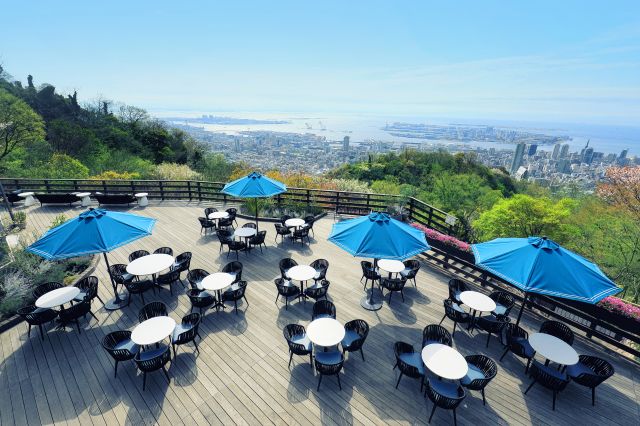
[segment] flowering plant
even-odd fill
[[[449,245],[457,249],[462,251],[471,253],[471,246],[467,243],[456,238],[442,233],[418,223],[412,222],[411,226],[424,232],[428,239],[440,242],[444,244]]]
[[[622,315],[640,322],[640,306],[635,305],[627,302],[619,298],[611,296],[608,296],[599,302],[598,305],[608,310]]]

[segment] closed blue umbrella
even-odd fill
[[[377,259],[383,258],[388,259],[403,260],[430,249],[423,232],[400,221],[393,219],[386,213],[374,212],[368,215],[343,221],[334,224],[328,240],[354,256]],[[369,298],[364,298],[360,304],[367,309],[372,310],[380,309],[382,303],[375,303],[373,299],[373,282]]]
[[[257,198],[266,198],[286,192],[287,188],[285,184],[270,178],[257,172],[253,172],[248,175],[226,184],[222,190],[222,193],[232,196],[242,198],[255,198],[256,210],[256,226],[258,226],[258,217]]]
[[[500,238],[484,243],[472,245],[476,265],[492,273],[525,292],[525,301],[530,292],[593,304],[608,296],[622,291],[595,264],[545,237],[530,237],[528,238]],[[522,307],[517,322],[519,323],[522,313]]]
[[[48,231],[38,240],[25,249],[48,260],[56,260],[102,253],[108,269],[109,265],[106,253],[140,238],[150,235],[156,220],[151,218],[126,213],[110,211],[99,209],[89,209],[78,216]],[[108,309],[118,309],[123,303],[119,296],[113,279],[111,279],[116,299],[104,306]]]

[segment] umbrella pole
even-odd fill
[[[374,301],[373,292],[374,294],[374,286],[375,282],[372,280],[369,296],[365,295],[361,300],[361,306],[367,310],[374,311],[381,309],[382,305],[382,301],[378,302]],[[378,267],[377,266],[377,259],[374,259],[374,268]]]
[[[258,200],[259,199],[255,198],[255,211],[256,229],[256,233],[259,229],[258,220]]]
[[[529,296],[529,292],[525,292],[524,298],[522,302],[518,316],[515,325],[518,326],[520,322],[525,306]]]
[[[103,252],[103,254],[109,276],[113,289],[115,296],[113,299],[104,304],[105,309],[110,310],[115,310],[119,309],[123,307],[126,301],[121,299],[117,291],[117,286],[110,271],[110,266],[106,252]]]

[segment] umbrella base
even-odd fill
[[[363,308],[367,310],[374,311],[380,310],[383,304],[382,300],[378,301],[374,299],[375,294],[369,294],[371,295],[367,295],[361,299],[360,303]],[[374,291],[373,289],[369,291]]]
[[[104,308],[111,311],[120,309],[124,307],[128,304],[128,298],[129,297],[124,294],[120,294],[118,300],[117,298],[113,298],[104,304]]]

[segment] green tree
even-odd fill
[[[89,169],[78,160],[66,154],[57,153],[52,155],[51,159],[45,164],[34,170],[34,174],[38,176],[56,179],[83,178],[87,178],[89,175]]]
[[[45,134],[44,129],[44,123],[41,117],[23,101],[7,92],[6,90],[0,88],[0,162],[18,147],[26,147],[35,142],[44,139]]]

